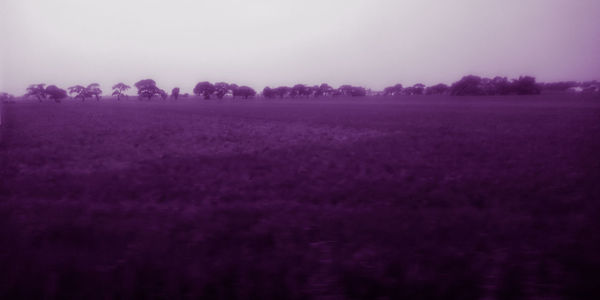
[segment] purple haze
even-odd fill
[[[326,1],[202,1],[184,0],[164,1],[0,0],[0,91],[21,95],[28,86],[28,97],[0,96],[0,299],[600,299],[600,103],[599,82],[537,84],[534,75],[541,81],[588,80],[600,77],[600,2],[582,0]],[[375,94],[361,86],[383,90]],[[433,84],[458,81],[451,86]]]
[[[20,95],[28,84],[44,82],[62,87],[98,82],[105,88],[119,82],[132,83],[143,78],[153,78],[168,91],[177,85],[190,94],[195,83],[203,80],[235,82],[259,89],[265,86],[291,85],[300,82],[311,85],[327,82],[333,85],[354,84],[379,89],[397,82],[409,85],[419,82],[430,85],[440,82],[450,83],[466,74],[515,77],[526,74],[535,76],[541,81],[599,79],[600,72],[600,2],[595,0],[461,1],[272,1],[266,0],[244,1],[147,1],[3,0],[0,9],[2,42],[0,46],[0,90]]]

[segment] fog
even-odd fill
[[[355,84],[377,89],[398,82],[405,84],[452,82],[467,74],[515,77],[524,74],[536,76],[540,81],[600,79],[600,0],[458,0],[454,1],[414,0],[306,0],[200,1],[182,0],[160,1],[109,0],[105,1],[59,0],[1,0],[0,9],[1,42],[0,47],[0,90],[21,95],[28,84],[45,82],[65,87],[76,84],[100,83],[106,92],[112,84],[121,81],[130,84],[142,78],[153,78],[165,91],[179,85],[183,92],[189,92],[197,81],[226,81],[256,87],[327,82],[332,85]]]

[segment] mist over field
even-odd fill
[[[0,7],[2,42],[0,46],[0,91],[21,95],[29,84],[42,82],[65,87],[77,84],[97,82],[106,87],[122,81],[130,84],[142,78],[153,78],[168,90],[178,86],[189,94],[198,80],[234,82],[258,89],[268,85],[319,84],[326,82],[335,86],[347,84],[379,89],[401,81],[404,85],[450,83],[467,74],[516,78],[522,75],[532,75],[545,82],[570,80],[586,81],[600,78],[600,2],[593,0],[493,0],[489,1],[467,0],[450,1],[422,0],[304,0],[201,1],[183,0],[162,1],[114,0],[103,1],[77,0],[3,0]]]
[[[0,0],[0,299],[600,299],[600,81],[600,2],[590,0],[427,1],[356,0],[148,1]]]

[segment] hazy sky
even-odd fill
[[[224,81],[249,85],[259,89],[266,85],[314,84],[327,82],[333,85],[348,84],[362,85],[376,89],[398,82],[402,84],[452,82],[469,73],[485,76],[500,75],[512,77],[530,73],[542,81],[600,79],[600,0],[287,0],[108,0],[98,1],[76,0],[0,0],[0,90],[21,94],[29,83],[56,84],[64,88],[71,85],[100,82],[106,94],[114,83],[121,81],[131,84],[140,79],[153,77],[161,88],[168,90],[177,85],[188,93],[198,81]]]

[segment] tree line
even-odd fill
[[[541,94],[542,86],[537,83],[535,78],[530,76],[522,76],[517,79],[508,80],[508,78],[504,77],[487,78],[474,75],[469,75],[462,78],[450,86],[442,83],[427,87],[422,84],[418,84],[408,87],[404,87],[399,84],[385,88],[382,94],[387,96],[410,95],[427,95],[446,94],[458,96],[506,95],[512,94],[525,95],[534,95]]]
[[[529,76],[523,76],[510,80],[506,77],[485,78],[474,75],[468,75],[449,86],[443,83],[429,86],[420,83],[405,87],[399,83],[385,88],[381,91],[375,92],[360,86],[345,85],[335,88],[326,83],[314,86],[299,84],[292,86],[266,87],[259,93],[249,86],[239,86],[233,83],[219,82],[213,83],[206,81],[198,82],[193,89],[194,94],[205,99],[230,97],[247,99],[259,95],[267,99],[333,97],[343,96],[350,97],[363,97],[368,95],[383,96],[426,95],[478,96],[485,95],[535,95],[540,94],[542,90],[555,91],[600,92],[600,82],[592,81],[578,83],[573,81],[546,83],[537,83],[535,77]],[[42,101],[46,99],[60,102],[69,96],[84,101],[89,98],[99,101],[103,92],[98,83],[93,83],[86,86],[82,85],[76,85],[69,87],[65,90],[53,85],[42,84],[31,84],[26,90],[25,97],[32,97]],[[170,97],[176,100],[180,97],[180,89],[176,87],[172,89],[170,94],[158,87],[155,81],[151,79],[143,79],[134,84],[139,100],[150,100],[155,97],[165,100]],[[129,96],[125,93],[132,87],[121,82],[112,86],[112,95],[118,99]],[[6,93],[0,93],[0,101],[10,101],[15,97]],[[188,97],[189,93],[182,96]]]

